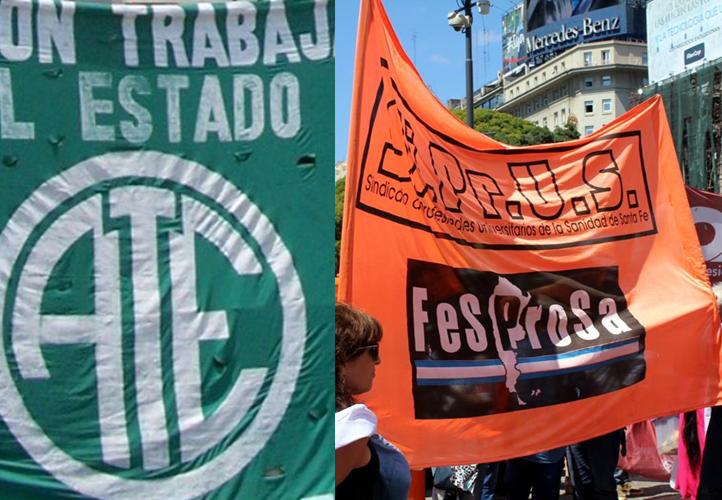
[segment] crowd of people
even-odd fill
[[[381,361],[379,346],[384,332],[376,318],[346,304],[337,302],[335,316],[335,398],[336,498],[343,500],[406,500],[411,482],[408,463],[401,452],[377,433],[377,418],[370,409],[356,401],[355,397],[371,390],[376,367]],[[560,495],[565,459],[574,500],[619,500],[642,492],[632,490],[627,472],[617,468],[620,453],[625,454],[625,435],[622,429],[580,443],[498,463],[440,467],[434,471],[434,500],[494,500],[497,481],[502,481],[506,500],[548,500],[557,500]],[[684,413],[681,418],[679,456],[671,482],[683,498],[693,500],[722,500],[722,406]],[[719,307],[722,303],[722,287],[714,287]]]

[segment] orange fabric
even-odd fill
[[[362,399],[379,416],[379,432],[405,452],[412,468],[493,461],[521,456],[588,439],[644,419],[722,403],[719,318],[695,231],[661,99],[653,98],[588,137],[569,143],[519,148],[504,145],[464,126],[432,96],[398,43],[379,0],[363,0],[360,15],[343,229],[339,297],[379,318],[385,331],[373,390]]]
[[[408,500],[425,500],[426,497],[425,470],[411,470],[411,484],[408,495]]]

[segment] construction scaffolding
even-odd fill
[[[659,93],[663,99],[680,165],[686,184],[703,190],[719,193],[722,181],[719,177],[722,173],[722,59],[717,59],[695,69],[645,87],[641,97],[643,101]]]

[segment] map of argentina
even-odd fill
[[[645,330],[629,311],[620,287],[617,267],[575,269],[553,273],[537,272],[503,275],[409,259],[407,280],[408,328],[410,352],[413,369],[413,393],[416,419],[460,418],[487,415],[565,403],[616,391],[640,382],[645,378],[646,366],[644,356]]]

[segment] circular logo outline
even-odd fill
[[[276,430],[290,403],[303,360],[306,332],[305,298],[291,255],[270,221],[250,199],[223,177],[198,163],[165,153],[142,151],[136,152],[108,153],[85,160],[46,181],[29,196],[13,214],[0,235],[0,248],[5,249],[0,256],[0,310],[4,314],[7,286],[15,263],[33,229],[63,202],[98,183],[124,177],[138,177],[174,181],[214,200],[232,215],[256,242],[277,281],[282,312],[283,332],[278,367],[268,392],[253,420],[239,438],[216,456],[197,468],[167,478],[150,480],[128,479],[96,470],[70,456],[54,444],[34,421],[14,383],[5,354],[6,349],[4,336],[0,336],[3,352],[0,356],[0,398],[4,403],[0,412],[10,431],[36,463],[61,482],[80,493],[103,500],[174,499],[182,500],[199,497],[216,489],[241,472],[263,448]]]

